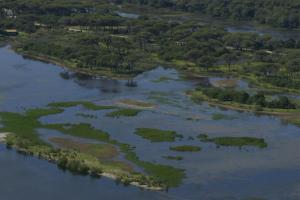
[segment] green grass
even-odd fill
[[[31,145],[37,145],[44,144],[44,143],[38,136],[36,129],[42,126],[40,122],[37,120],[41,117],[46,116],[54,114],[58,114],[63,112],[63,110],[55,108],[50,108],[52,109],[33,109],[27,110],[25,114],[14,113],[8,112],[2,112],[0,113],[1,123],[3,126],[3,128],[0,128],[0,131],[13,133],[17,134],[14,136],[19,140],[14,140],[21,144],[19,145],[26,146],[25,142]]]
[[[110,144],[102,144],[82,143],[71,139],[55,137],[56,138],[50,138],[49,141],[50,141],[57,145],[61,148],[67,149],[71,149],[94,156],[99,159],[102,160],[108,160],[112,159],[117,156],[118,156],[118,149],[112,145]]]
[[[116,118],[124,116],[125,117],[133,117],[138,115],[142,110],[137,109],[123,108],[124,109],[120,109],[116,111],[111,112],[106,114],[106,116],[111,117],[116,117]]]
[[[201,151],[201,147],[188,145],[185,145],[181,146],[174,146],[170,147],[170,150],[174,151],[187,152],[196,152]]]
[[[250,137],[221,137],[209,138],[209,137],[205,135],[198,136],[198,138],[203,142],[211,142],[217,144],[215,145],[224,146],[230,146],[239,147],[248,146],[252,146],[260,148],[266,148],[267,146],[267,144],[264,139],[260,138]]]
[[[32,118],[37,119],[41,117],[50,115],[59,114],[63,112],[65,110],[58,108],[54,108],[44,109],[39,108],[35,109],[31,109],[27,110],[25,114],[27,117],[31,117]]]
[[[177,160],[178,161],[183,160],[183,157],[179,156],[166,156],[162,157],[168,160]]]
[[[85,101],[74,101],[72,102],[56,102],[48,104],[48,106],[52,107],[56,107],[65,108],[78,106],[80,105],[86,108],[86,109],[93,110],[108,110],[115,109],[119,108],[115,106],[97,105],[91,102]]]
[[[174,131],[165,130],[161,130],[149,128],[138,128],[137,130],[136,128],[135,134],[140,136],[143,138],[148,140],[152,142],[174,142],[177,137],[179,137],[181,138],[182,136],[178,134]]]

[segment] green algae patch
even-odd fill
[[[119,108],[115,106],[97,105],[91,102],[85,101],[74,101],[72,102],[56,102],[48,104],[49,107],[53,107],[66,108],[78,106],[80,105],[87,109],[92,110],[96,110],[94,111],[101,110],[110,110]]]
[[[116,117],[114,118],[123,117],[133,117],[138,115],[142,110],[137,109],[123,108],[124,109],[120,109],[116,111],[111,112],[106,114],[107,117]]]
[[[179,156],[166,156],[162,157],[168,160],[177,160],[178,161],[183,160],[183,157]]]
[[[267,144],[264,139],[260,138],[250,137],[223,137],[209,138],[207,135],[203,134],[201,135],[199,135],[198,138],[203,142],[209,142],[214,143],[219,146],[228,146],[239,147],[248,146],[252,146],[260,148],[266,148],[267,146]]]
[[[201,151],[201,147],[188,145],[185,145],[181,146],[174,146],[170,147],[170,150],[174,151],[187,152],[197,152]]]
[[[182,135],[177,134],[175,131],[163,130],[148,128],[138,128],[137,130],[136,128],[135,134],[140,136],[143,138],[148,140],[152,142],[174,142],[176,138],[182,138]]]

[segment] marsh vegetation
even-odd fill
[[[235,147],[252,146],[260,148],[265,148],[268,146],[264,139],[260,138],[250,137],[221,137],[209,138],[209,136],[204,134],[202,134],[197,137],[203,142],[209,142],[214,143],[219,146],[231,146]]]

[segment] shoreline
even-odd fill
[[[198,93],[194,91],[190,93],[185,94],[188,96],[194,101],[197,103],[197,102],[202,101],[207,102],[210,106],[214,106],[226,109],[237,111],[254,113],[255,114],[267,115],[279,117],[280,119],[297,126],[300,126],[300,119],[298,122],[297,118],[298,114],[300,117],[300,113],[299,109],[291,110],[281,109],[283,110],[274,110],[267,108],[262,108],[262,110],[255,110],[255,107],[252,105],[245,105],[236,103],[228,102],[221,102],[217,100],[209,98],[202,94],[196,94]]]
[[[127,73],[116,73],[109,69],[102,68],[99,70],[85,68],[75,67],[76,63],[73,63],[69,61],[65,61],[58,58],[53,57],[46,55],[33,52],[24,51],[23,49],[19,48],[17,48],[13,41],[5,45],[8,46],[11,50],[27,59],[29,59],[42,62],[49,64],[53,64],[64,69],[69,70],[72,72],[97,78],[103,78],[117,80],[129,80],[133,79],[138,75],[147,71],[154,69],[159,65],[164,65],[164,62],[158,61],[149,61],[151,62],[140,61],[142,62],[137,64],[141,65],[146,66],[146,70],[139,70],[132,73],[131,74]]]
[[[243,79],[250,83],[252,82],[255,86],[264,90],[276,93],[285,93],[294,95],[300,94],[299,90],[291,88],[285,88],[274,86],[268,83],[260,83],[256,80],[253,79],[247,75],[243,74],[239,74],[227,72],[212,72],[196,71],[193,69],[186,69],[184,68],[189,67],[189,63],[178,64],[176,61],[161,61],[157,62],[155,66],[143,71],[139,73],[134,73],[130,75],[128,74],[121,74],[115,73],[110,70],[106,69],[101,69],[100,71],[96,70],[88,69],[81,69],[77,67],[72,66],[72,63],[68,63],[65,61],[52,57],[45,55],[39,55],[32,52],[27,52],[14,48],[13,45],[9,45],[11,49],[18,54],[23,56],[26,58],[47,63],[53,64],[64,69],[67,69],[73,72],[94,77],[98,77],[117,80],[126,80],[135,78],[139,74],[150,70],[157,67],[157,66],[162,65],[166,67],[171,67],[179,71],[180,75],[188,80],[188,79],[192,79],[202,77],[210,77],[217,76],[224,77],[231,76],[236,78]]]
[[[105,70],[104,72],[100,72],[95,70],[81,69],[67,65],[65,62],[54,58],[49,57],[45,55],[36,55],[28,53],[18,51],[13,49],[15,52],[23,56],[24,56],[25,59],[30,59],[47,63],[53,64],[60,67],[64,69],[67,69],[73,71],[73,72],[94,77],[98,77],[114,79],[123,80],[129,79],[135,77],[135,75],[132,76],[128,75],[115,74],[113,73],[109,75],[105,74]]]
[[[12,133],[4,132],[0,132],[0,142],[5,143],[6,141],[6,137],[10,134]]]
[[[164,189],[160,187],[152,187],[145,185],[143,185],[137,182],[132,182],[128,184],[142,189],[154,191],[163,191]],[[118,177],[116,175],[104,172],[102,174],[98,174],[98,175],[108,178],[112,180],[118,180]]]
[[[33,52],[27,52],[22,50],[15,47],[14,47],[13,43],[8,43],[6,46],[13,51],[18,54],[22,56],[26,59],[29,59],[42,62],[49,64],[53,64],[64,69],[67,69],[73,72],[94,77],[99,77],[113,79],[121,80],[125,80],[134,78],[137,74],[128,75],[126,74],[118,74],[114,73],[109,70],[106,70],[102,69],[101,72],[96,70],[85,69],[81,69],[77,67],[72,66],[71,62],[69,64],[65,61],[52,57],[45,55],[39,55]]]

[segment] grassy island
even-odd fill
[[[260,148],[266,148],[267,146],[267,144],[264,139],[251,137],[221,137],[209,138],[208,135],[202,134],[197,137],[203,142],[209,142],[214,143],[219,146],[231,146],[235,147],[252,146]]]

